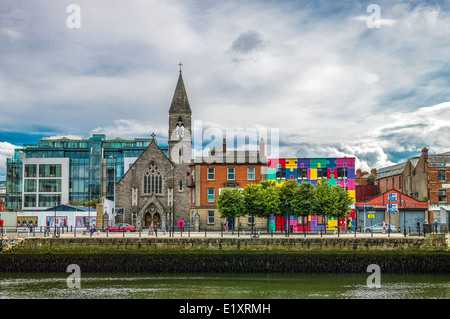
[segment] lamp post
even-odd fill
[[[288,215],[287,211],[289,207],[289,203],[286,199],[285,204],[286,208],[285,219],[285,236],[288,237],[289,235],[289,231],[287,227],[288,227]]]
[[[404,224],[403,229],[404,227],[404,237],[406,237],[406,200],[403,200],[404,216]]]
[[[55,201],[55,209],[54,224],[54,233],[53,237],[56,238],[57,238],[56,231],[56,219],[57,205],[57,201]]]

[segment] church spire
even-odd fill
[[[169,112],[170,113],[187,113],[191,114],[191,109],[189,103],[189,102],[183,80],[181,69],[182,64],[180,62],[179,67],[180,65],[180,71],[178,80],[174,94]]]

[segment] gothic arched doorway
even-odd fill
[[[144,223],[146,228],[150,227],[151,226],[157,227],[161,227],[161,216],[158,208],[152,203],[149,206],[145,211],[144,214]]]

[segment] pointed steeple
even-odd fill
[[[184,84],[182,76],[181,68],[180,66],[180,71],[178,80],[174,94],[169,112],[170,113],[187,113],[191,114],[192,113]]]

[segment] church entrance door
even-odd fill
[[[153,226],[156,227],[160,227],[161,225],[160,226],[161,219],[159,213],[155,213],[153,217]]]
[[[150,213],[146,213],[145,216],[145,227],[147,228],[151,226],[152,218],[152,217]]]

